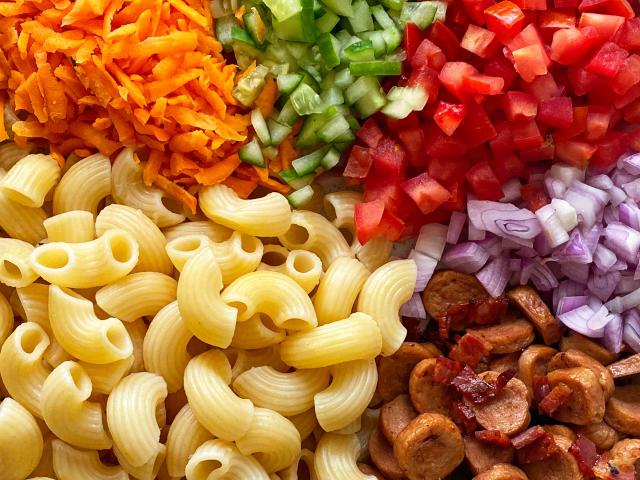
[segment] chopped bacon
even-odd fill
[[[548,415],[550,415],[566,402],[571,397],[572,391],[570,387],[563,383],[559,383],[537,404],[540,411]]]
[[[469,433],[475,431],[478,426],[474,412],[463,402],[457,401],[451,406],[450,415],[453,420],[465,433]]]
[[[534,399],[533,397],[534,404],[539,404],[550,392],[550,387],[546,376],[537,375],[533,375],[532,381],[533,393]]]
[[[511,439],[511,442],[514,448],[518,450],[523,448],[540,438],[547,434],[547,433],[541,426],[537,425],[528,429],[516,436]]]
[[[468,320],[469,322],[483,325],[497,323],[508,308],[509,300],[505,297],[497,297],[499,298],[475,299],[470,303],[468,313]]]
[[[469,303],[462,303],[450,306],[438,319],[440,338],[445,339],[449,337],[449,332],[451,328],[460,329],[465,326],[469,307]]]
[[[475,434],[476,439],[484,443],[487,443],[506,448],[510,446],[511,444],[510,438],[504,433],[498,430],[483,430],[479,431],[476,431]]]
[[[438,331],[441,339],[447,339],[449,336],[450,325],[451,325],[450,319],[451,318],[446,315],[445,315],[438,318]]]
[[[421,342],[425,340],[425,333],[428,322],[426,319],[421,319],[410,317],[403,317],[402,320],[403,325],[406,327],[407,331],[406,341]]]
[[[492,344],[481,338],[470,333],[466,333],[451,350],[449,354],[449,357],[454,360],[465,363],[474,369],[477,366],[480,360],[491,352]]]
[[[510,368],[500,373],[494,384],[497,392],[501,391],[507,384],[517,373],[516,369]]]
[[[470,367],[465,366],[459,374],[451,381],[451,385],[464,397],[474,403],[482,403],[496,396],[496,387],[482,380]]]
[[[594,443],[587,437],[581,434],[577,434],[575,441],[572,444],[569,449],[569,453],[575,458],[579,468],[582,473],[589,478],[594,475],[593,468],[598,461],[599,457]]]
[[[517,458],[519,463],[524,464],[530,463],[547,459],[555,454],[559,451],[559,448],[555,442],[553,436],[545,431],[545,435],[540,437],[531,443],[516,452]]]
[[[450,385],[452,380],[460,373],[465,366],[461,363],[442,356],[437,358],[432,377],[434,382],[445,385]]]

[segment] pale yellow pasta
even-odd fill
[[[53,466],[53,454],[52,443],[56,437],[50,433],[43,433],[43,451],[39,463],[31,473],[32,479],[42,478],[43,479],[50,478],[55,479],[55,472]]]
[[[384,237],[377,237],[370,240],[364,245],[359,245],[356,255],[356,258],[361,262],[372,272],[384,264],[390,259],[393,243]]]
[[[382,333],[383,343],[382,354],[386,356],[394,353],[405,339],[407,330],[402,324],[399,313],[400,307],[412,297],[415,286],[417,275],[417,268],[414,260],[398,260],[390,262],[375,270],[365,283],[359,296],[357,309],[372,316],[378,323]]]
[[[102,408],[100,404],[88,400],[92,393],[92,384],[90,378],[78,363],[71,361],[66,361],[54,369],[44,383],[41,395],[41,405],[43,417],[48,427],[58,438],[75,447],[89,449],[108,449],[112,447],[112,442],[104,427]]]
[[[312,252],[301,250],[292,250],[289,254],[286,260],[283,273],[290,277],[300,285],[307,294],[313,290],[319,282],[323,272],[322,262],[318,256]]]
[[[280,346],[281,359],[287,364],[296,368],[317,368],[329,366],[353,360],[369,360],[380,354],[382,343],[382,335],[376,321],[369,315],[362,313],[354,313],[350,317],[327,324],[308,331],[297,332],[287,337]]]
[[[144,341],[147,331],[147,326],[143,319],[135,320],[137,321],[124,323],[124,325],[131,339],[133,347],[133,363],[130,372],[132,373],[145,371],[143,349]]]
[[[233,230],[213,222],[207,220],[203,221],[194,221],[184,222],[162,230],[168,242],[180,237],[184,236],[199,235],[203,235],[207,237],[213,242],[221,242],[229,238],[233,231]]]
[[[275,472],[284,468],[293,463],[300,453],[301,447],[301,439],[298,431],[291,421],[271,409],[256,407],[251,426],[244,436],[236,440],[236,444],[240,452],[245,455],[254,455],[267,472]]]
[[[182,388],[185,368],[192,357],[186,348],[193,335],[186,327],[181,317],[177,302],[172,302],[159,311],[151,323],[144,338],[143,350],[144,366],[149,371],[160,375],[165,379],[169,393],[176,392]]]
[[[163,273],[169,275],[173,272],[173,267],[165,249],[166,240],[159,228],[146,216],[139,210],[123,205],[112,204],[101,210],[96,220],[96,232],[98,236],[106,235],[110,230],[115,229],[126,231],[135,241],[139,246],[139,257],[134,271],[151,271]]]
[[[358,295],[368,276],[369,272],[364,265],[354,258],[339,258],[332,263],[321,280],[313,301],[319,324],[324,325],[345,318],[350,315]]]
[[[329,373],[327,369],[312,369],[300,370],[284,373],[269,366],[253,367],[239,375],[233,382],[233,390],[244,398],[248,398],[257,406],[271,409],[285,416],[293,416],[304,412],[313,406],[315,394],[325,389],[329,384]]]
[[[187,261],[180,276],[178,283],[177,296],[179,309],[186,326],[196,337],[208,344],[224,348],[228,347],[232,340],[237,318],[237,310],[224,302],[220,294],[222,287],[222,276],[212,248],[206,248],[200,250]]]
[[[268,315],[277,327],[295,330],[307,329],[317,325],[317,318],[310,299],[304,290],[294,281],[282,273],[267,271],[257,271],[242,276],[229,285],[222,293],[221,297],[223,301],[237,309],[239,323],[249,319],[257,313],[262,313]]]
[[[9,396],[0,402],[0,479],[5,480],[23,480],[33,471],[40,461],[43,450],[43,438],[42,433],[35,419],[29,411]]]
[[[53,214],[59,214],[75,210],[89,211],[95,217],[100,202],[111,193],[111,163],[108,157],[98,152],[79,161],[65,172],[55,190],[53,197]]]
[[[203,249],[208,248],[212,249],[214,245],[213,241],[207,236],[200,234],[190,234],[188,235],[180,236],[168,241],[165,247],[167,253],[176,270],[182,272],[184,266],[189,259]]]
[[[95,223],[94,216],[89,212],[82,210],[72,210],[47,218],[43,223],[47,233],[47,238],[48,242],[82,243],[91,241],[95,239]]]
[[[101,286],[114,281],[127,275],[134,267],[138,260],[139,250],[137,242],[130,234],[122,230],[113,230],[107,232],[102,236],[90,242],[76,243],[55,242],[42,245],[34,250],[30,259],[30,263],[33,270],[49,283],[71,288],[88,288]]]
[[[343,363],[331,367],[332,380],[330,386],[315,395],[314,401],[316,416],[321,427],[326,431],[333,431],[342,429],[359,420],[361,415],[365,411],[375,392],[378,377],[375,360],[361,360]]]
[[[33,151],[33,147],[31,144],[27,144],[25,148],[20,147],[13,142],[5,142],[0,145],[0,168],[7,170],[14,166],[18,161],[28,155]]]
[[[289,366],[284,363],[281,359],[279,345],[276,344],[262,349],[250,350],[241,350],[229,349],[225,350],[225,354],[229,359],[232,364],[232,379],[236,378],[241,374],[251,368],[261,366],[270,366],[281,372],[289,371]]]
[[[279,478],[282,480],[299,480],[298,471],[300,463],[301,461],[306,465],[306,469],[309,473],[308,480],[317,480],[317,476],[315,470],[315,456],[313,452],[307,449],[302,449],[302,450],[297,459],[287,468],[279,472]]]
[[[105,286],[96,292],[95,300],[99,307],[107,313],[125,322],[132,322],[141,317],[156,315],[162,308],[176,299],[177,283],[172,277],[158,272],[140,272],[131,274]]]
[[[69,289],[65,289],[51,284],[49,298],[49,311],[51,326],[57,340],[67,352],[79,359],[90,363],[105,364],[129,357],[133,352],[133,347],[131,339],[126,329],[121,321],[115,318],[101,320],[95,315],[93,303]]]
[[[0,350],[0,376],[9,395],[30,411],[35,416],[42,418],[41,407],[41,395],[42,387],[51,370],[45,363],[43,359],[44,354],[50,342],[47,334],[37,323],[27,322],[18,326],[3,344]]]
[[[360,430],[361,426],[361,420],[359,416],[357,418],[345,426],[339,429],[333,430],[330,431],[341,434],[350,434],[355,433]]]
[[[74,359],[64,349],[57,340],[54,336],[50,337],[51,342],[45,353],[44,358],[48,365],[55,368],[65,361]]]
[[[158,375],[152,373],[142,372],[128,375],[114,388],[107,400],[106,415],[109,429],[114,443],[128,463],[133,467],[141,467],[151,461],[155,460],[160,453],[160,429],[156,415],[157,406],[163,402],[167,395],[167,389],[165,381]]]
[[[0,228],[6,232],[10,237],[25,241],[31,244],[35,244],[46,237],[46,232],[43,223],[47,216],[45,212],[42,208],[37,208],[27,207],[12,200],[0,189]],[[0,182],[6,173],[0,169]]]
[[[269,319],[258,313],[248,320],[240,323],[237,323],[232,341],[230,346],[240,349],[246,349],[251,350],[265,348],[280,343],[285,337],[285,331],[274,326]]]
[[[219,439],[205,441],[190,458],[185,469],[187,480],[270,480],[269,476],[259,462],[251,456],[242,455],[232,443]]]
[[[220,268],[224,285],[227,285],[243,275],[254,271],[260,263],[263,253],[263,247],[262,243],[258,238],[236,231],[231,236],[229,239],[222,242],[213,244],[214,255]]]
[[[30,256],[34,251],[34,247],[30,244],[21,240],[9,238],[0,238],[0,282],[12,287],[24,287],[29,285],[35,281],[38,277],[38,273],[32,268],[30,261]]]
[[[142,166],[136,160],[132,149],[124,148],[116,158],[112,166],[111,178],[112,184],[111,194],[116,202],[140,210],[157,225],[162,228],[172,226],[184,221],[185,216],[166,207],[162,199],[168,198],[166,193],[159,189],[147,186],[143,183]]]
[[[102,365],[85,362],[78,362],[89,377],[92,383],[94,393],[109,394],[121,380],[130,372],[134,362],[134,356],[132,355],[126,358]]]
[[[0,348],[9,336],[13,330],[14,324],[14,317],[12,309],[10,303],[4,295],[0,294]]]
[[[142,465],[138,466],[132,465],[124,455],[122,451],[114,444],[113,451],[120,465],[129,475],[138,480],[155,480],[161,467],[163,464],[166,457],[166,447],[163,443],[158,443],[156,452],[150,459]]]
[[[294,424],[300,435],[302,443],[312,434],[314,430],[318,425],[317,419],[315,413],[315,409],[311,408],[305,412],[287,418]]]
[[[38,283],[32,283],[30,285],[16,289],[16,295],[21,309],[24,314],[22,318],[26,321],[37,323],[50,335],[51,329],[49,319],[48,307],[49,291],[49,285]]]
[[[211,350],[194,357],[189,363],[185,371],[184,382],[184,387],[189,403],[198,422],[216,437],[232,441],[242,437],[249,430],[254,414],[255,407],[250,400],[239,398],[229,386],[231,382],[231,367],[224,353],[215,350]]]
[[[0,181],[0,189],[7,197],[15,202],[28,207],[36,208],[42,206],[47,194],[60,178],[60,168],[58,164],[50,155],[38,154],[31,154],[24,157],[17,162]]]
[[[212,434],[199,424],[190,407],[187,403],[176,416],[169,429],[166,445],[167,449],[166,463],[168,474],[173,477],[181,478],[185,476],[185,469],[189,459],[200,445],[207,441],[213,439]]]
[[[332,433],[326,433],[321,438],[315,451],[315,465],[318,480],[332,480],[339,478],[342,480],[376,480],[375,476],[362,473],[357,466],[357,457],[359,450],[359,444],[355,434],[343,435]]]
[[[345,191],[341,191],[339,192],[333,192],[325,195],[323,201],[324,209],[327,215],[327,218],[333,222],[339,229],[350,222],[354,222],[355,205],[362,202],[363,196],[361,192]]]
[[[55,472],[58,480],[129,480],[129,475],[119,466],[107,466],[102,463],[96,450],[85,450],[77,449],[67,444],[60,440],[53,440],[52,444],[53,452],[53,463]]]
[[[295,210],[292,215],[291,227],[283,234],[278,237],[281,243],[290,250],[308,250],[318,255],[326,268],[339,257],[355,257],[342,234],[331,222],[321,215],[314,212]]]
[[[263,256],[260,264],[256,270],[263,270],[274,271],[284,273],[285,269],[285,264],[289,254],[289,250],[281,245],[272,244],[268,245],[265,245],[263,251]]]

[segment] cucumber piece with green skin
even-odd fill
[[[332,69],[341,63],[340,54],[341,46],[339,41],[331,33],[327,32],[321,34],[318,38],[317,42],[325,65],[327,69]]]
[[[269,128],[271,140],[271,145],[276,146],[280,144],[292,131],[292,127],[290,126],[279,123],[276,120],[270,119],[266,121]]]
[[[322,159],[320,163],[323,169],[328,171],[337,165],[340,161],[341,156],[339,151],[332,147],[325,155]]]
[[[232,92],[233,97],[244,106],[249,107],[252,105],[264,86],[266,76],[269,72],[268,68],[262,65],[258,65],[250,74],[245,76],[238,81]]]
[[[344,97],[342,92],[339,88],[335,87],[330,87],[322,92],[320,96],[323,104],[327,106],[340,105],[344,103]]]
[[[419,29],[424,30],[433,23],[437,9],[434,5],[423,2],[405,2],[403,5],[400,16],[400,20],[404,22],[413,22]]]
[[[228,15],[217,19],[215,27],[216,29],[216,36],[218,40],[222,45],[225,52],[232,52],[232,44],[233,40],[231,36],[232,27],[237,26],[237,22],[236,18],[232,15]]]
[[[322,3],[330,10],[336,14],[342,16],[350,17],[354,15],[354,9],[353,11],[351,0],[322,0]]]
[[[251,10],[243,15],[243,22],[248,33],[257,45],[261,46],[265,43],[267,36],[267,28],[260,14],[256,8],[252,6]]]
[[[285,20],[273,19],[273,30],[277,37],[285,40],[301,42],[307,43],[311,43],[315,41],[316,35],[315,18],[313,8],[313,0],[299,0],[302,7],[300,11]]]
[[[324,33],[331,32],[339,22],[340,18],[332,11],[327,11],[324,15],[316,19],[316,28],[319,33]]]
[[[247,31],[238,25],[234,25],[231,29],[231,39],[232,43],[239,42],[245,43],[251,46],[256,46],[256,44],[252,38]]]
[[[394,51],[399,47],[402,42],[402,35],[400,31],[395,27],[391,27],[383,30],[382,33],[386,46],[386,52],[390,53]]]
[[[238,156],[242,161],[252,165],[264,168],[266,165],[266,163],[259,145],[257,139],[254,139],[238,149]]]
[[[283,171],[278,174],[280,178],[293,188],[297,190],[302,188],[312,183],[315,177],[315,173],[303,176],[299,176],[292,167],[290,169]]]
[[[294,110],[300,115],[306,115],[314,113],[322,113],[322,102],[320,97],[310,86],[305,83],[301,83],[291,94],[289,98]]]
[[[348,113],[345,117],[350,126],[351,130],[355,132],[356,131],[360,128],[360,124],[356,118],[352,115]]]
[[[404,0],[381,0],[382,5],[391,10],[393,10],[400,11],[404,2]]]
[[[306,118],[300,131],[296,137],[296,148],[305,149],[313,147],[319,144],[320,140],[317,134],[318,130],[323,126],[326,121],[324,114],[314,114],[307,117]]]
[[[287,199],[291,205],[295,208],[299,208],[303,206],[309,202],[313,197],[315,193],[311,185],[307,185],[302,188],[295,191],[287,196]]]
[[[334,139],[334,143],[336,144],[341,143],[350,143],[354,141],[355,140],[355,136],[351,130],[350,129],[344,131]]]
[[[326,143],[331,143],[333,142],[347,131],[351,133],[350,125],[343,115],[336,115],[328,121],[318,132],[318,137]]]
[[[308,56],[309,52],[309,45],[304,43],[288,42],[283,42],[287,51],[298,61],[302,59],[307,56]]]
[[[263,0],[263,2],[271,12],[271,13],[276,21],[281,22],[285,21],[299,14],[304,8],[303,2],[300,0]],[[311,2],[311,8],[313,12],[313,2]]]
[[[373,47],[374,53],[374,57],[378,58],[382,56],[386,53],[386,44],[383,33],[382,31],[373,31],[369,32],[362,32],[360,35],[363,39],[371,41]]]
[[[367,118],[375,113],[385,106],[386,102],[386,98],[379,88],[377,91],[372,91],[360,98],[355,103],[355,108],[358,112],[361,118]]]
[[[349,47],[344,48],[342,53],[347,60],[351,62],[356,61],[367,61],[375,59],[375,53],[373,47],[373,43],[369,40],[362,40],[347,46]]]
[[[436,10],[435,16],[433,21],[439,21],[444,22],[446,17],[446,13],[448,5],[445,1],[432,0],[428,0],[422,3],[434,6]]]
[[[286,95],[290,94],[300,83],[303,79],[303,75],[296,73],[291,73],[287,74],[278,75],[276,80],[277,82],[278,90],[282,93]]]
[[[318,0],[314,0],[314,17],[317,19],[325,14],[327,10],[326,9],[324,5]]]
[[[266,122],[262,114],[259,109],[254,109],[251,113],[251,122],[253,127],[260,142],[265,146],[269,146],[271,142],[271,138],[269,130]]]
[[[347,104],[351,105],[355,103],[364,96],[379,93],[381,88],[379,82],[376,77],[370,76],[364,76],[359,78],[350,86],[345,91],[345,99]]]
[[[349,65],[350,72],[355,76],[383,76],[400,75],[402,72],[402,64],[400,61],[388,60],[374,60],[370,61],[351,62]]]
[[[290,95],[290,98],[286,101],[279,114],[276,120],[280,123],[286,125],[292,126],[298,118],[298,114]]]
[[[389,15],[382,5],[375,5],[371,7],[371,12],[374,18],[380,26],[383,29],[392,27],[396,27],[396,25],[392,18]]]
[[[347,88],[355,82],[356,78],[352,76],[348,68],[344,68],[336,73],[334,81],[335,86],[343,90]]]
[[[321,148],[311,153],[298,158],[292,161],[292,166],[295,171],[297,175],[301,177],[313,173],[318,168],[323,157],[327,153],[328,148]]]
[[[351,33],[349,33],[349,31],[345,29],[342,29],[335,33],[336,38],[340,41],[341,45],[344,46],[352,37]]]
[[[353,15],[347,18],[354,33],[358,33],[364,31],[373,30],[374,26],[369,6],[365,0],[356,0],[352,3]]]

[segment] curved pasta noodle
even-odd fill
[[[339,257],[355,257],[342,234],[331,222],[321,215],[310,211],[293,211],[290,228],[284,233],[278,236],[281,243],[290,250],[308,250],[318,255],[326,268]]]
[[[232,380],[244,372],[254,367],[263,366],[270,366],[281,372],[289,371],[289,366],[284,363],[280,357],[279,345],[273,345],[266,348],[254,350],[239,350],[229,349],[225,350],[225,354],[229,359],[232,364]]]
[[[89,212],[82,210],[72,210],[47,218],[43,223],[47,233],[47,238],[48,242],[82,243],[91,241],[95,239],[95,223],[94,216]]]
[[[323,273],[322,260],[314,253],[302,250],[292,250],[289,254],[286,260],[283,273],[290,277],[300,285],[306,293],[311,292],[318,284]]]
[[[133,363],[131,367],[131,373],[140,372],[145,370],[143,351],[144,337],[146,336],[147,326],[143,319],[139,319],[133,322],[123,323],[131,339],[133,347]]]
[[[165,381],[158,375],[152,373],[142,372],[128,375],[116,386],[108,397],[106,411],[108,426],[113,439],[114,446],[118,448],[125,459],[132,467],[140,467],[153,460],[161,453],[159,449],[160,429],[156,415],[156,409],[164,400],[168,393]]]
[[[44,420],[49,428],[57,437],[75,447],[89,449],[108,449],[112,447],[112,442],[104,428],[102,408],[100,404],[88,401],[92,391],[91,379],[77,362],[67,361],[55,368],[43,384],[41,399],[41,406]]]
[[[213,440],[212,435],[203,427],[199,424],[192,411],[187,403],[176,416],[169,429],[166,445],[167,447],[167,454],[166,461],[168,474],[172,477],[181,478],[185,476],[185,469],[190,457],[194,454],[198,447],[208,440]]]
[[[129,475],[138,480],[155,480],[166,457],[166,447],[163,443],[158,443],[156,452],[147,462],[139,466],[135,466],[130,463],[119,448],[114,444],[113,451],[120,465]]]
[[[111,229],[118,229],[127,232],[139,246],[139,255],[134,271],[152,271],[171,275],[173,267],[165,249],[166,240],[159,228],[146,216],[140,211],[128,206],[113,204],[101,210],[96,219],[96,232],[98,236],[106,235]]]
[[[323,203],[324,209],[328,219],[332,221],[338,228],[342,228],[346,224],[354,222],[355,205],[363,201],[363,195],[359,192],[347,191],[331,192],[324,196]]]
[[[131,274],[105,286],[96,292],[95,300],[99,307],[107,313],[125,322],[132,322],[141,317],[156,315],[161,309],[176,299],[177,283],[172,277],[159,272],[140,272]]]
[[[400,307],[412,297],[415,286],[417,275],[417,268],[414,260],[397,260],[388,263],[375,270],[366,281],[360,293],[357,309],[372,316],[378,322],[382,335],[383,341],[382,354],[386,356],[393,354],[405,339],[407,330],[402,324],[399,313]]]
[[[8,397],[3,399],[0,403],[0,470],[3,480],[23,480],[33,471],[40,461],[43,450],[43,438],[42,433],[35,419],[29,411],[12,398]]]
[[[317,419],[315,413],[315,409],[311,408],[305,412],[288,418],[294,425],[298,431],[300,435],[301,441],[303,442],[311,435],[318,425]]]
[[[221,297],[224,302],[238,309],[238,321],[241,322],[249,319],[257,313],[262,313],[268,315],[277,327],[298,330],[317,326],[317,318],[310,299],[306,293],[295,281],[281,273],[268,271],[257,271],[242,276],[229,285],[222,293]]]
[[[265,348],[280,343],[286,336],[285,331],[274,326],[260,314],[256,314],[250,319],[243,322],[237,323],[231,345],[232,347],[251,350]]]
[[[227,440],[233,441],[243,436],[249,430],[254,414],[255,409],[251,401],[239,398],[229,387],[231,380],[231,367],[224,353],[215,350],[211,350],[194,357],[189,363],[185,371],[184,382],[184,387],[189,403],[198,422],[215,436]]]
[[[69,243],[57,242],[41,245],[33,251],[30,260],[33,270],[49,283],[71,288],[88,288],[101,286],[114,281],[128,274],[134,267],[138,260],[139,250],[137,242],[130,234],[122,230],[110,230],[102,236],[90,242],[78,243]]]
[[[56,437],[50,433],[43,433],[43,451],[39,462],[35,469],[30,474],[32,479],[40,478],[45,479],[50,478],[55,479],[56,475],[53,466],[53,455],[52,442]]]
[[[65,361],[74,359],[63,348],[60,344],[55,337],[51,337],[51,342],[44,355],[44,360],[53,368],[55,368]]]
[[[51,326],[56,338],[65,350],[75,357],[86,362],[101,364],[109,363],[129,357],[133,352],[133,346],[130,336],[121,321],[115,318],[101,320],[95,315],[93,303],[68,289],[64,289],[56,285],[50,285],[49,310]]]
[[[329,373],[327,369],[309,369],[283,373],[269,366],[262,366],[249,369],[241,374],[234,380],[233,389],[241,396],[250,400],[257,406],[273,410],[285,416],[293,416],[304,412],[313,406],[315,394],[325,389],[329,384]]]
[[[17,162],[0,181],[0,190],[9,198],[15,202],[28,207],[37,208],[42,206],[46,195],[59,180],[61,171],[59,165],[50,155],[38,154],[31,154],[24,157]]]
[[[372,359],[380,353],[382,344],[382,337],[376,321],[368,315],[363,313],[354,313],[350,317],[306,331],[298,332],[287,337],[280,346],[280,351],[282,359],[285,363],[296,368],[320,368],[354,360],[365,360]]]
[[[182,388],[185,369],[191,357],[187,349],[188,344],[193,335],[186,327],[181,317],[177,302],[172,302],[159,311],[151,323],[144,338],[143,351],[144,365],[148,371],[161,375],[165,379],[169,393],[176,392]]]
[[[298,471],[300,462],[303,462],[306,466],[309,473],[308,480],[317,480],[317,476],[315,470],[315,456],[313,452],[307,449],[303,449],[297,459],[287,468],[279,472],[279,478],[282,480],[299,480]]]
[[[108,157],[98,152],[79,161],[69,168],[63,175],[54,192],[53,199],[53,214],[59,214],[75,210],[80,210],[89,212],[96,216],[99,203],[111,193],[111,163]]]
[[[0,238],[0,282],[12,287],[24,287],[29,285],[35,281],[38,277],[38,273],[32,268],[29,259],[34,250],[32,245],[24,241],[10,238]]]
[[[199,192],[199,205],[206,216],[215,222],[238,231],[251,235],[266,237],[281,235],[288,230],[292,220],[291,208],[287,200],[283,195],[273,192],[261,198],[248,200],[241,199],[232,189],[224,185],[219,184],[205,187]]]
[[[48,309],[49,285],[38,283],[32,283],[30,285],[16,289],[16,295],[21,309],[24,314],[22,317],[25,321],[37,323],[49,334],[51,334]]]
[[[224,285],[227,285],[243,275],[254,271],[260,263],[263,252],[263,247],[262,243],[258,238],[236,231],[231,236],[229,239],[223,242],[213,244],[214,255],[220,268]]]
[[[357,418],[343,427],[339,429],[333,430],[330,431],[341,434],[349,434],[356,433],[360,430],[361,426],[361,421],[360,417],[357,417]]]
[[[359,293],[370,273],[362,263],[355,259],[343,257],[336,260],[329,267],[321,280],[313,301],[319,324],[324,325],[345,318],[350,315]]]
[[[219,439],[207,441],[200,446],[190,458],[185,470],[187,480],[209,480],[214,479],[237,480],[270,480],[269,475],[255,458],[242,455],[232,443]]]
[[[33,147],[31,144],[27,144],[25,148],[20,147],[13,142],[5,142],[0,145],[0,168],[8,170],[12,167],[21,159],[28,155],[33,151]]]
[[[200,250],[187,261],[180,276],[178,283],[177,296],[179,309],[186,326],[196,337],[208,344],[224,348],[228,347],[232,340],[237,318],[237,310],[225,303],[220,295],[222,288],[222,276],[212,248],[206,248]]]
[[[183,236],[199,235],[203,235],[210,239],[213,242],[221,242],[227,240],[233,232],[231,229],[208,220],[202,221],[194,221],[184,222],[164,229],[163,232],[166,238],[167,242],[169,242]]]
[[[53,464],[58,480],[129,480],[128,474],[119,466],[106,466],[100,460],[98,452],[94,450],[87,451],[74,448],[60,440],[55,439],[52,443],[53,453]]]
[[[14,318],[12,309],[10,304],[6,297],[0,293],[0,349],[13,330],[14,324]]]
[[[213,249],[214,244],[209,237],[201,234],[190,234],[188,235],[180,236],[168,241],[165,247],[167,253],[176,270],[182,272],[184,266],[189,259],[204,249]]]
[[[368,270],[372,272],[389,261],[392,251],[393,243],[384,237],[377,237],[370,240],[364,245],[359,245],[357,249],[356,258],[366,266]]]
[[[129,356],[129,357],[106,364],[96,364],[80,361],[79,364],[84,370],[92,382],[93,392],[104,394],[109,394],[115,387],[130,371],[134,362],[134,355]]]
[[[291,421],[273,410],[256,407],[251,426],[244,436],[236,440],[236,444],[240,452],[245,455],[254,455],[269,474],[285,468],[295,461],[301,450],[301,441],[298,431]]]
[[[1,189],[0,191],[0,228],[6,232],[10,237],[25,241],[31,244],[36,244],[41,240],[46,238],[46,233],[43,223],[47,216],[46,212],[41,208],[37,208],[27,207],[10,199]],[[4,171],[0,170],[0,181],[6,174]]]
[[[375,476],[362,473],[357,466],[357,457],[359,450],[359,443],[355,434],[350,434],[344,435],[332,433],[325,433],[321,438],[316,448],[315,455],[315,465],[318,480],[332,480],[336,478],[343,480],[376,480]]]
[[[314,401],[316,416],[321,427],[326,431],[333,431],[345,428],[355,421],[359,421],[362,414],[366,409],[374,395],[378,378],[375,360],[360,360],[336,365],[331,369],[332,381],[329,387],[315,395]]]
[[[285,264],[289,254],[289,250],[281,245],[270,244],[264,246],[262,261],[256,270],[262,270],[275,271],[281,273],[285,273]]]
[[[169,210],[163,203],[163,199],[167,194],[159,189],[146,186],[143,181],[142,167],[136,160],[132,149],[124,148],[112,164],[111,183],[111,194],[116,202],[140,210],[157,225],[162,228],[175,225],[185,220],[184,215]]]

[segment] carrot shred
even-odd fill
[[[258,186],[257,182],[249,180],[245,180],[232,176],[230,176],[221,183],[233,189],[239,197],[244,199],[248,198],[251,194]]]
[[[154,180],[154,184],[182,203],[194,214],[196,213],[197,201],[195,197],[174,182],[159,174]]]
[[[240,165],[241,161],[237,154],[233,154],[225,159],[210,166],[204,168],[194,176],[199,183],[203,185],[211,185],[220,183],[229,177],[236,169]]]
[[[273,111],[278,94],[278,88],[275,79],[270,77],[267,80],[262,90],[255,101],[255,107],[257,107],[265,118],[269,117]]]
[[[147,161],[144,165],[143,172],[143,179],[144,183],[148,186],[152,185],[154,181],[157,177],[160,169],[164,161],[164,156],[161,151],[156,150],[152,150]]]
[[[284,170],[291,168],[292,161],[298,157],[298,153],[295,148],[293,139],[292,135],[288,135],[283,141],[280,145],[278,149],[278,157]]]
[[[4,122],[4,115],[0,115],[0,141],[3,141],[9,139]],[[4,106],[5,100],[0,95],[0,110],[4,110]]]

